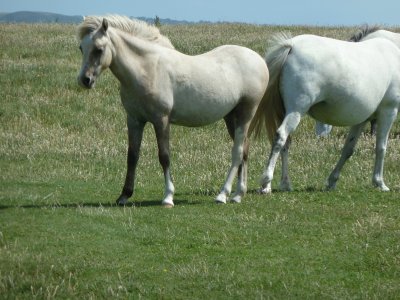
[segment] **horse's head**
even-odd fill
[[[83,57],[81,69],[78,78],[78,83],[82,86],[88,88],[92,88],[94,85],[97,78],[101,73],[101,72],[109,67],[112,61],[112,44],[108,32],[108,21],[104,18],[101,25],[95,31],[87,33],[81,40],[80,48]]]

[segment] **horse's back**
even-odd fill
[[[231,74],[232,78],[226,78],[238,81],[235,85],[240,82],[240,86],[242,90],[247,89],[250,85],[253,89],[254,84],[262,83],[263,86],[268,80],[269,75],[267,66],[263,58],[256,52],[248,48],[235,45],[223,45],[203,54],[193,57],[193,61],[199,60],[201,61],[205,60],[208,64],[212,64],[221,69],[226,71],[226,74]],[[218,78],[218,73],[214,75]]]
[[[311,35],[303,35],[293,38],[293,47],[288,60],[295,60],[301,64],[318,64],[318,68],[314,70],[321,73],[324,69],[320,68],[322,66],[334,72],[337,68],[348,70],[353,70],[355,69],[363,71],[372,67],[386,67],[385,63],[394,63],[391,60],[393,56],[398,56],[398,50],[392,42],[383,38],[377,38],[356,43],[344,41],[323,37]],[[370,58],[373,55],[375,59]],[[391,56],[389,59],[387,55]]]
[[[172,87],[174,91],[173,96],[173,106],[171,114],[173,123],[189,126],[200,126],[214,122],[224,117],[238,105],[244,99],[254,102],[254,106],[258,105],[266,89],[268,82],[268,69],[265,62],[261,56],[252,50],[244,47],[229,45],[219,47],[201,55],[193,56],[182,55],[180,60],[175,65],[172,76],[174,78]]]
[[[362,41],[366,41],[372,39],[379,38],[383,38],[388,40],[392,42],[398,47],[400,48],[400,34],[398,33],[393,32],[381,29],[369,34],[362,39]]]

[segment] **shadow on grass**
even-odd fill
[[[93,202],[80,203],[56,204],[38,204],[16,205],[4,205],[0,204],[0,210],[11,209],[15,208],[34,209],[41,209],[46,208],[50,209],[65,208],[100,208],[102,207],[107,208],[126,208],[133,207],[137,208],[144,207],[158,207],[156,206],[162,207],[161,200],[137,201],[130,201],[123,205],[119,205],[114,202],[106,202],[100,203],[102,202],[97,203]],[[197,205],[203,202],[201,201],[194,201],[174,199],[175,206],[184,205]]]
[[[49,209],[66,208],[102,208],[100,207],[109,208],[119,208],[123,207],[128,208],[162,207],[161,200],[138,200],[130,201],[122,206],[119,205],[114,202],[88,202],[80,203],[82,202],[73,203],[35,204],[9,205],[0,204],[0,210],[13,209],[13,208],[36,209],[41,209],[45,208]],[[200,190],[184,193],[176,193],[175,196],[179,199],[174,199],[175,206],[195,205],[206,204],[214,204],[214,199],[218,194],[220,190],[204,190]],[[322,187],[307,186],[302,188],[294,189],[294,193],[308,194],[317,193],[331,193],[336,191],[329,191]],[[247,194],[256,195],[266,195],[261,193],[259,188],[255,188],[247,191]],[[278,189],[273,189],[272,194],[292,193],[293,192],[281,191]],[[209,200],[191,199],[193,197],[202,197],[202,196],[211,198]],[[395,187],[390,190],[393,192],[400,192],[400,187]],[[365,192],[369,190],[366,188]]]

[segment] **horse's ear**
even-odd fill
[[[103,18],[102,27],[102,29],[105,33],[107,31],[108,27],[108,22],[106,18]]]

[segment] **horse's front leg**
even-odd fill
[[[127,166],[127,170],[125,182],[122,192],[116,202],[119,205],[125,205],[130,197],[132,196],[134,188],[134,183],[136,167],[138,162],[141,142],[142,140],[145,123],[128,116],[127,120],[128,134],[128,143]]]
[[[156,135],[157,140],[158,148],[159,161],[163,169],[165,181],[165,194],[162,203],[164,207],[170,208],[174,206],[173,200],[174,190],[175,191],[170,172],[170,160],[169,139],[170,125],[168,116],[164,116],[157,121],[153,123]]]

